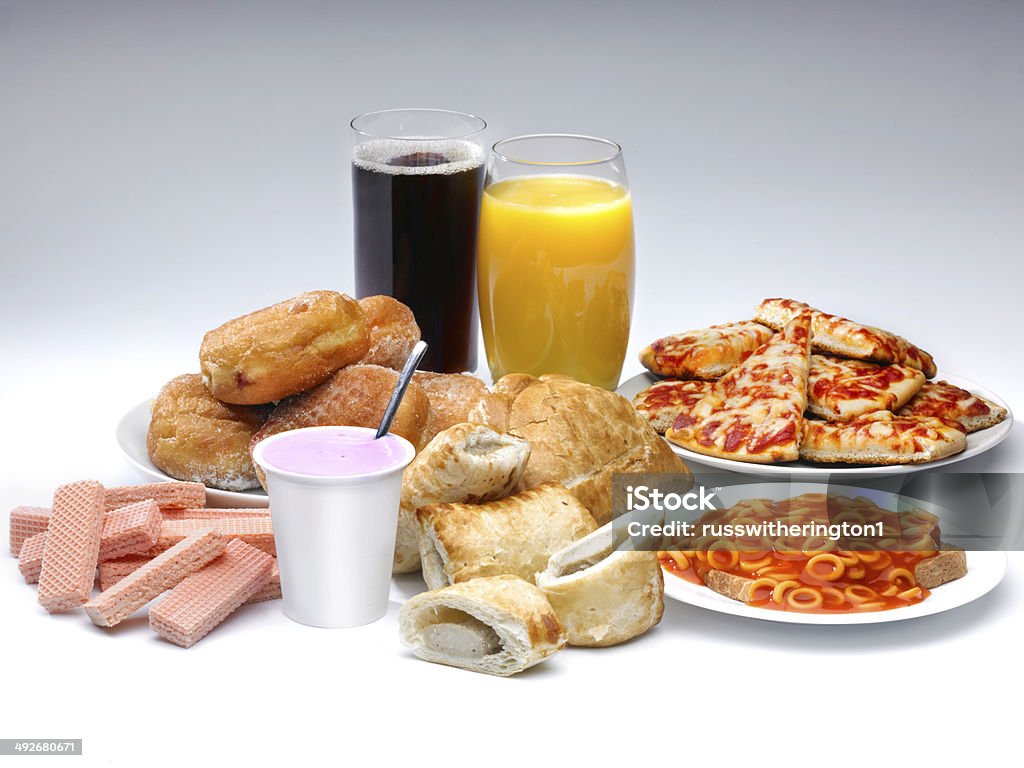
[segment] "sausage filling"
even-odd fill
[[[425,627],[422,633],[422,640],[425,646],[435,652],[462,659],[478,659],[499,652],[502,647],[499,636],[493,629],[477,619],[460,611],[452,610],[445,620]]]

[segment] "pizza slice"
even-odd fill
[[[667,379],[656,383],[636,395],[632,402],[635,409],[642,415],[648,419],[655,430],[662,434],[671,428],[681,413],[689,413],[696,405],[714,386],[713,382],[694,380]]]
[[[811,356],[808,390],[808,409],[814,415],[830,421],[846,421],[865,413],[881,410],[895,410],[903,406],[924,386],[926,381],[924,373],[912,367],[900,365],[881,365],[867,361],[847,359],[815,354]]]
[[[802,313],[788,323],[781,333],[777,334],[715,383],[711,391],[696,404],[691,412],[680,414],[666,436],[673,443],[702,454],[748,462],[767,463],[797,460],[804,413],[806,407],[810,349],[810,313]]]
[[[708,328],[668,336],[655,341],[640,353],[640,363],[655,375],[679,378],[708,380],[720,377],[773,336],[775,332],[759,323],[747,321],[712,326]]]
[[[1004,420],[1007,414],[1006,409],[986,399],[943,381],[926,383],[906,405],[898,410],[899,415],[908,416],[928,416],[937,418],[959,427],[965,432],[970,433],[993,426]]]
[[[843,423],[812,421],[805,422],[799,453],[803,460],[825,463],[846,463],[880,465],[922,463],[933,461],[961,452],[966,448],[966,434],[939,419],[925,416],[900,416],[885,410],[860,416]]]
[[[860,324],[842,317],[822,312],[803,303],[789,299],[772,298],[763,300],[756,310],[755,320],[777,330],[805,310],[812,313],[813,350],[856,359],[867,360],[884,364],[901,364],[924,372],[928,379],[936,375],[936,367],[932,356],[903,338],[884,330]]]

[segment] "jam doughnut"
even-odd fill
[[[276,407],[266,422],[253,438],[251,446],[272,435],[289,430],[313,426],[357,426],[377,428],[398,378],[397,371],[379,366],[356,364],[342,369],[317,388],[284,401]],[[419,448],[429,413],[429,401],[421,386],[411,380],[390,431],[401,436]]]
[[[206,334],[200,348],[200,364],[204,382],[216,399],[235,404],[262,404],[274,402],[317,386],[339,369],[362,358],[369,348],[370,336],[364,311],[353,298],[331,291],[315,291],[301,294],[288,300],[232,320]]]
[[[253,436],[265,421],[271,410],[269,406],[228,405],[219,401],[210,394],[198,374],[187,374],[174,379],[165,385],[151,406],[151,420],[147,436],[147,450],[153,464],[168,475],[178,480],[202,483],[207,486],[232,491],[240,491],[260,486],[249,453],[249,445]]]
[[[478,412],[491,396],[484,381],[471,374],[445,374],[432,372],[418,371],[413,375],[413,381],[421,386],[425,392],[430,404],[429,419],[423,437],[423,445],[427,444],[440,432],[456,424],[477,420],[472,415]]]
[[[360,299],[359,303],[366,315],[370,336],[370,348],[360,362],[401,370],[413,347],[421,339],[421,332],[411,309],[401,302],[389,296],[379,295]]]

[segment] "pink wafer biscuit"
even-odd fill
[[[101,561],[111,560],[135,553],[148,551],[158,540],[162,519],[157,506],[151,499],[112,511],[104,514],[99,557]],[[30,520],[30,524],[40,529],[38,533],[45,533],[51,511],[47,508],[18,508],[30,510],[40,510],[46,514],[36,512],[20,513],[22,521]],[[19,545],[19,551],[23,544]]]
[[[158,540],[163,519],[156,501],[150,499],[130,504],[106,513],[103,525],[99,558],[100,562],[128,555],[147,551],[155,545]]]
[[[266,517],[270,516],[269,508],[195,508],[185,509],[163,510],[164,520],[205,519],[214,519]]]
[[[153,559],[146,554],[133,554],[112,560],[100,562],[98,572],[99,590],[105,591]]]
[[[89,599],[95,577],[103,522],[105,489],[98,481],[81,481],[59,487],[55,493],[39,581],[38,600],[50,613],[78,608]]]
[[[255,603],[278,599],[282,598],[280,579],[280,575],[277,561],[275,558],[270,580],[254,595],[247,600],[246,604],[250,604]]]
[[[203,530],[214,530],[230,538],[237,538],[276,557],[276,551],[271,520],[268,516],[259,518],[228,518],[205,520],[165,520],[161,527],[160,536],[155,546],[150,550],[150,554],[155,555],[189,535]]]
[[[201,507],[205,505],[206,489],[202,484],[185,482],[166,482],[109,488],[106,493],[106,510],[110,511],[133,503],[150,499],[154,500],[161,509],[181,509]]]
[[[10,516],[9,534],[10,550],[13,555],[18,556],[23,543],[29,538],[45,531],[48,525],[51,512],[49,508],[43,507],[19,506],[11,511]]]
[[[188,537],[116,583],[85,604],[86,613],[96,626],[108,627],[116,625],[157,596],[178,584],[191,574],[198,571],[223,553],[227,545],[227,539],[213,532],[205,532]]]
[[[183,647],[191,647],[255,594],[271,579],[274,558],[236,538],[229,543],[222,556],[206,567],[189,576],[176,587],[158,604],[152,608],[149,615],[151,628],[167,640]]]
[[[39,580],[47,535],[45,531],[31,537],[25,541],[20,550],[19,557],[19,569],[27,583],[32,584],[37,583]]]

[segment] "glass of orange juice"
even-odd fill
[[[535,374],[560,373],[611,390],[617,386],[627,346],[634,290],[635,256],[632,207],[621,146],[606,139],[568,134],[544,134],[515,137],[495,143],[488,163],[478,236],[478,295],[487,359],[494,380],[513,371]]]

